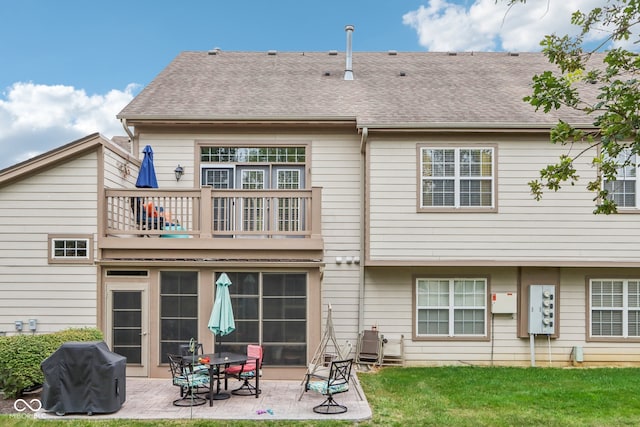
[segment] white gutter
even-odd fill
[[[411,122],[409,123],[377,124],[375,123],[359,123],[358,128],[367,128],[370,130],[407,131],[434,130],[462,131],[465,130],[495,130],[518,129],[547,130],[555,126],[558,122],[548,123],[509,123],[487,122]],[[580,128],[596,128],[592,123],[570,123],[572,126]]]
[[[120,121],[125,131],[131,140],[132,145],[133,144],[134,138],[134,136],[128,127],[126,118],[121,118]]]

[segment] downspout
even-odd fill
[[[364,329],[364,313],[365,291],[365,260],[367,257],[367,252],[365,247],[366,243],[366,187],[366,146],[368,135],[368,127],[363,127],[361,131],[361,137],[360,150],[361,154],[360,163],[360,182],[362,187],[361,192],[360,227],[360,252],[358,298],[358,325],[357,334]]]
[[[125,131],[131,140],[132,146],[134,141],[134,136],[128,127],[127,123],[125,118],[124,118],[120,120],[123,127]]]

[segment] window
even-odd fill
[[[289,233],[293,238],[305,230],[307,199],[294,192],[304,189],[307,184],[306,170],[307,150],[306,146],[282,146],[278,147],[262,146],[257,147],[245,146],[202,146],[200,148],[201,185],[211,186],[214,190],[213,205],[213,229],[223,236],[231,237],[232,233],[223,233],[237,230],[249,235],[259,236],[261,232]],[[243,191],[237,192],[214,191],[238,189]]]
[[[272,366],[306,366],[307,337],[306,333],[307,325],[306,315],[307,309],[307,275],[303,273],[287,273],[227,272],[233,284],[230,289],[236,327],[234,333],[225,338],[223,345],[224,351],[245,352],[247,344],[260,343],[264,350],[264,364]]]
[[[485,337],[487,333],[486,323],[487,313],[487,279],[483,278],[417,278],[416,283],[416,337]]]
[[[74,236],[49,236],[49,263],[93,263],[93,258],[92,239],[87,236],[78,237]]]
[[[206,163],[305,163],[306,155],[305,147],[242,147],[220,146],[206,146],[201,148],[200,157],[201,162]]]
[[[590,333],[591,337],[605,337],[636,338],[640,337],[640,279],[599,279],[590,281],[590,302],[591,318]]]
[[[302,209],[301,210],[302,202],[299,198],[291,197],[280,197],[278,200],[277,227],[278,231],[298,231],[301,229]],[[300,170],[292,169],[282,169],[277,171],[277,188],[295,190],[300,188],[301,179],[300,176]]]
[[[422,147],[420,151],[420,208],[494,208],[494,148],[489,147],[477,148],[444,148]]]
[[[616,179],[612,181],[604,180],[604,188],[608,193],[607,197],[613,201],[619,207],[639,207],[637,196],[636,185],[637,175],[636,155],[629,152],[629,150],[623,150],[619,155],[617,160],[621,166],[617,170]]]
[[[161,359],[163,363],[168,363],[167,353],[179,354],[179,345],[187,343],[192,338],[198,342],[198,273],[187,271],[162,271],[160,275],[160,343]]]

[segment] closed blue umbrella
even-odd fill
[[[232,283],[226,273],[222,273],[216,282],[216,295],[208,326],[211,332],[215,334],[218,338],[219,345],[221,348],[221,336],[229,334],[235,330],[235,324],[233,310],[229,291],[229,287]],[[221,351],[219,347],[219,352]]]
[[[144,156],[139,172],[138,177],[136,183],[136,188],[158,188],[158,186],[153,160],[153,151],[150,145],[146,145],[143,150]]]

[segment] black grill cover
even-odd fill
[[[45,377],[41,397],[44,410],[59,414],[72,413],[86,413],[90,415],[97,413],[111,413],[119,410],[126,399],[126,358],[110,351],[106,343],[102,341],[95,342],[67,342],[63,344],[50,356],[40,364]]]

